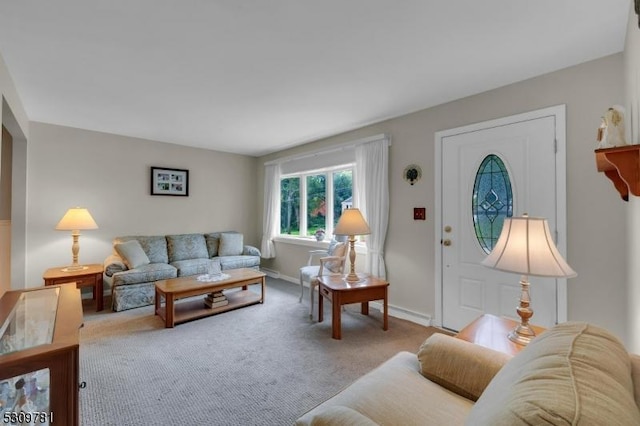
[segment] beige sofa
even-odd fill
[[[570,322],[555,326],[537,338],[514,358],[443,334],[435,334],[425,341],[417,355],[402,351],[336,395],[297,419],[297,425],[465,425],[509,426],[524,425],[640,425],[640,356],[629,354],[618,340],[605,330],[585,323]]]

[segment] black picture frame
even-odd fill
[[[151,166],[150,185],[150,194],[153,195],[180,196],[189,196],[189,170],[160,167]]]

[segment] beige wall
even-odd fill
[[[390,221],[385,250],[390,286],[390,305],[423,316],[435,316],[434,247],[436,235],[433,220],[435,210],[434,199],[434,133],[438,131],[560,104],[567,104],[567,120],[568,260],[579,276],[568,281],[568,319],[585,320],[607,327],[626,340],[626,258],[614,247],[624,247],[625,238],[624,205],[608,180],[596,171],[594,159],[595,135],[601,116],[608,106],[622,102],[622,53],[611,56],[404,116],[361,129],[261,158],[261,162],[300,152],[343,143],[380,133],[388,133],[392,139],[390,154]],[[288,276],[297,277],[297,267],[306,261],[307,248],[277,243],[278,257],[264,264]],[[402,179],[402,171],[410,163],[416,163],[423,168],[423,179],[412,187]],[[412,208],[427,207],[427,221],[412,221]]]
[[[629,18],[624,55],[624,81],[625,105],[627,114],[628,142],[634,144],[640,143],[639,127],[640,115],[640,29],[638,25],[638,17],[631,7]],[[628,284],[629,288],[628,308],[629,312],[629,346],[632,351],[640,353],[640,299],[640,245],[640,198],[632,196],[629,201],[628,211],[629,245],[626,255],[629,270],[628,274],[629,280]]]
[[[257,177],[257,162],[256,158],[72,128],[32,122],[30,126],[30,135],[28,155],[28,232],[27,287],[42,285],[42,274],[47,268],[71,263],[71,232],[53,230],[69,207],[80,206],[88,208],[99,226],[99,230],[83,231],[80,240],[80,263],[101,263],[111,251],[111,241],[115,236],[136,234],[145,235],[234,230],[245,233],[247,244],[257,244],[257,224],[261,222],[255,198],[255,184]],[[150,196],[150,166],[189,169],[189,197]]]

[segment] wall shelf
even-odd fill
[[[640,197],[640,145],[630,145],[626,146],[594,150],[595,154],[597,170],[604,173],[613,183],[616,189],[620,194],[623,200],[628,201],[630,194]]]

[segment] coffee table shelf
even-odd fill
[[[244,268],[225,271],[227,278],[219,281],[209,282],[199,282],[196,276],[191,276],[158,281],[155,286],[155,314],[160,316],[165,323],[165,327],[170,328],[175,326],[175,324],[201,318],[258,303],[263,303],[265,294],[265,274],[257,270]],[[225,293],[228,301],[227,305],[210,308],[205,305],[202,297],[194,298],[194,297],[228,289],[235,289]],[[260,284],[260,294],[248,290],[248,285]],[[161,302],[164,298],[164,306]]]
[[[224,293],[229,302],[227,305],[213,308],[205,307],[202,296],[195,299],[183,300],[174,304],[174,323],[176,324],[213,315],[235,309],[259,303],[261,302],[261,295],[249,290],[241,290],[239,291],[232,291]],[[158,309],[157,313],[162,319],[166,321],[166,307],[163,306]]]

